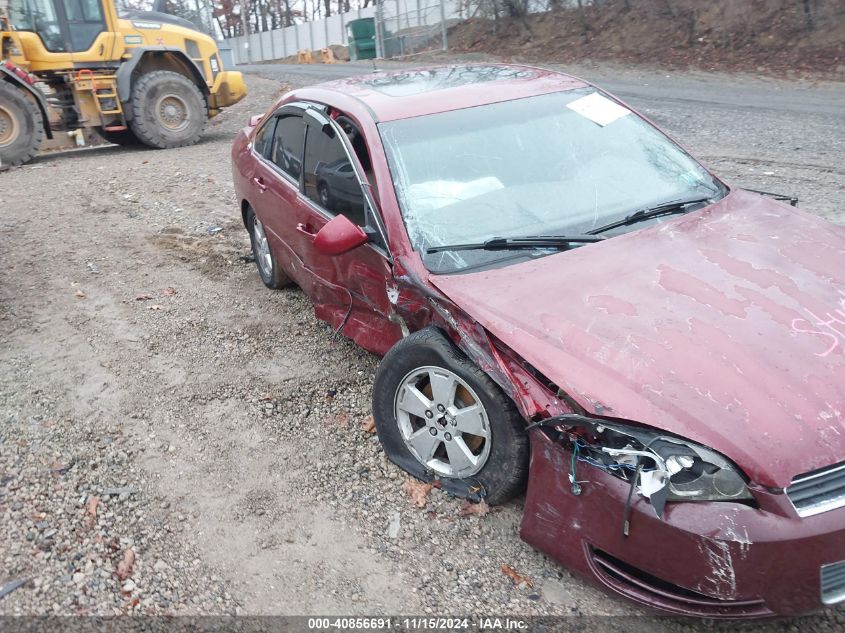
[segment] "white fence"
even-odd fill
[[[288,27],[225,40],[233,50],[236,65],[279,59],[296,54],[301,49],[318,50],[333,45],[347,45],[346,24],[360,18],[376,18],[377,5],[332,16],[326,19],[296,24]],[[443,19],[460,19],[464,16],[460,0],[383,0],[380,6],[384,16],[402,17],[401,25],[437,27]]]

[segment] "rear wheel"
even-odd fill
[[[131,130],[142,143],[155,148],[163,149],[191,145],[198,142],[204,130],[207,120],[207,106],[204,96],[193,82],[184,76],[170,71],[155,71],[140,77],[133,88],[131,102],[133,117],[130,123]]]
[[[28,161],[35,155],[44,135],[44,129],[41,114],[36,105],[26,96],[22,90],[7,82],[0,81],[0,162],[5,165],[19,165]]]
[[[113,144],[126,146],[137,145],[141,143],[137,136],[128,128],[121,131],[108,131],[101,127],[96,127],[94,128],[98,135],[106,141]]]
[[[263,225],[250,206],[247,210],[246,221],[251,241],[253,253],[258,271],[262,282],[271,289],[278,289],[291,285],[292,281],[278,265]]]

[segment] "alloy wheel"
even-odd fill
[[[442,367],[428,366],[412,370],[401,382],[395,394],[395,413],[400,432],[407,448],[419,461],[439,475],[452,478],[464,478],[479,472],[484,466],[489,456],[491,443],[490,425],[486,411],[480,399],[468,384],[455,373]]]
[[[273,269],[273,265],[271,253],[269,245],[263,226],[256,215],[253,222],[253,234],[255,249],[255,258],[263,276],[269,279],[272,275]]]

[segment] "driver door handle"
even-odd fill
[[[310,226],[303,223],[297,223],[297,231],[306,236],[309,240],[313,241],[317,235]]]
[[[262,177],[258,176],[259,177],[253,177],[252,181],[259,189],[262,193],[266,191],[267,187]]]

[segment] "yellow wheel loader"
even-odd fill
[[[159,11],[126,11],[119,15],[113,0],[0,0],[0,165],[20,165],[34,156],[44,137],[53,138],[54,132],[80,132],[91,127],[105,140],[119,144],[142,144],[157,148],[170,148],[194,144],[200,139],[208,119],[247,94],[241,73],[224,70],[218,45],[195,21]],[[8,3],[4,13],[1,5]]]

